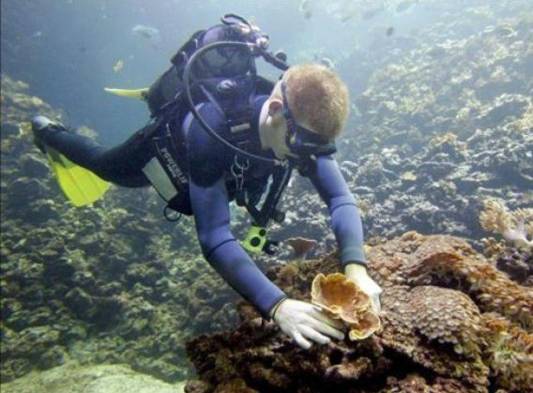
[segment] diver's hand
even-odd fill
[[[319,307],[305,302],[292,299],[285,299],[274,309],[272,317],[283,332],[289,336],[303,349],[309,349],[312,345],[310,340],[320,344],[326,344],[330,342],[329,336],[340,340],[344,339],[343,324],[339,321],[332,319],[321,311]]]
[[[356,283],[357,286],[370,297],[375,311],[379,314],[381,310],[380,299],[380,294],[382,293],[382,289],[380,287],[368,274],[365,266],[355,263],[351,263],[345,266],[345,276],[350,280]]]

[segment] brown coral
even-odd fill
[[[362,311],[368,307],[370,303],[370,298],[364,293],[358,289],[355,283],[349,280],[342,273],[334,273],[326,276],[320,272],[315,278],[312,283],[312,302],[320,306],[349,323],[355,323],[357,320],[357,312]]]
[[[497,380],[499,385],[511,391],[524,391],[523,387],[533,387],[533,335],[527,332],[498,315],[494,313],[487,313],[483,315],[484,328],[483,333],[487,338],[489,344],[484,354],[485,361],[491,365],[491,374]]]
[[[353,281],[347,279],[342,273],[334,273],[327,276],[321,273],[314,278],[311,288],[312,303],[316,304],[329,313],[334,317],[342,320],[350,326],[349,338],[352,340],[360,340],[368,337],[380,328],[380,321],[378,316],[372,311],[371,302],[369,296],[359,289]]]
[[[306,255],[319,243],[316,240],[299,237],[294,237],[286,240],[287,243],[292,247],[293,251],[293,257],[297,259],[305,259]]]
[[[425,285],[430,284],[458,289],[466,293],[483,312],[494,311],[504,315],[511,320],[527,328],[533,327],[533,289],[521,286],[511,280],[480,255],[475,252],[470,245],[463,240],[449,236],[424,236],[414,233],[407,233],[401,237],[389,242],[385,245],[373,248],[369,255],[372,269],[377,273],[376,281],[383,286],[394,284]],[[394,269],[388,269],[387,266],[394,266]],[[382,278],[381,273],[386,273]]]
[[[381,324],[378,317],[372,310],[370,299],[367,294],[360,290],[354,282],[347,279],[342,273],[335,273],[325,276],[321,272],[314,278],[311,288],[311,301],[318,306],[327,311],[333,316],[341,319],[350,326],[349,336],[350,340],[361,340],[369,336],[380,328]]]
[[[508,392],[521,393],[531,388],[533,341],[529,332],[533,297],[530,290],[513,282],[463,240],[449,236],[425,236],[410,231],[403,236],[375,246],[368,252],[369,274],[383,287],[381,320],[382,328],[366,340],[334,342],[326,346],[316,346],[310,351],[301,351],[272,324],[260,324],[249,319],[236,331],[201,338],[189,344],[188,351],[202,379],[211,384],[210,392],[236,378],[245,381],[246,386],[261,391],[295,391],[306,392],[337,391],[342,393],[429,392],[472,392],[485,393],[502,389]],[[334,254],[321,260],[298,263],[289,285],[282,287],[289,296],[301,299],[309,298],[311,283],[318,270],[328,275],[341,268]],[[341,285],[339,291],[326,292],[329,298],[344,300],[344,292],[354,290]],[[267,273],[279,284],[283,268],[277,267]],[[348,308],[358,308],[348,303]],[[333,282],[340,279],[333,275]]]
[[[469,391],[484,391],[484,387],[487,383],[488,369],[481,361],[480,355],[482,342],[479,337],[480,324],[479,320],[480,316],[476,306],[466,297],[457,291],[431,286],[424,286],[412,288],[405,286],[394,286],[383,292],[382,298],[383,316],[383,332],[379,334],[385,346],[403,354],[417,363],[441,376],[453,377],[471,386]]]
[[[460,292],[444,288],[429,286],[420,286],[411,290],[410,313],[416,326],[417,331],[430,340],[434,340],[440,344],[451,344],[455,353],[476,358],[480,353],[480,347],[481,341],[479,337],[480,327],[480,315],[479,310],[469,297]]]

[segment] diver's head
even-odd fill
[[[265,104],[268,109],[268,117],[264,117],[270,134],[266,138],[268,147],[272,148],[278,158],[302,156],[325,153],[341,133],[346,121],[349,109],[349,96],[347,87],[331,69],[319,64],[306,64],[294,66],[288,69],[277,83]]]

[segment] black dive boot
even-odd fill
[[[32,119],[32,129],[34,137],[34,142],[37,147],[44,153],[46,153],[46,145],[41,139],[44,133],[51,132],[65,131],[67,130],[60,122],[55,122],[44,116],[39,115]]]

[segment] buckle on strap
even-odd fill
[[[230,169],[231,173],[235,180],[236,184],[236,190],[240,193],[243,189],[244,181],[244,175],[245,171],[249,169],[250,163],[248,159],[246,159],[241,164],[239,161],[239,155],[234,155],[234,161]]]

